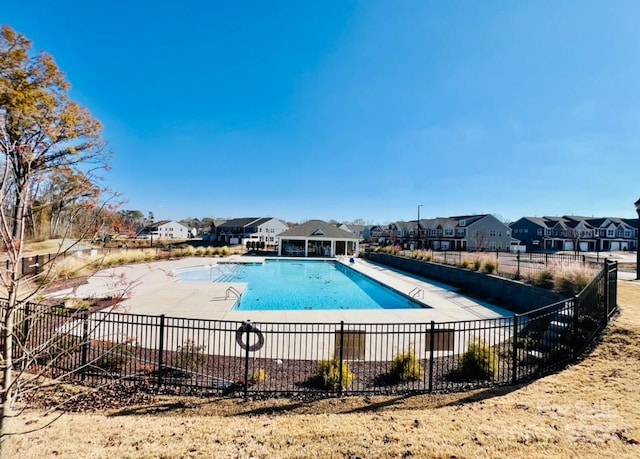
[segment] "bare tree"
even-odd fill
[[[472,242],[473,246],[468,248],[472,249],[479,250],[484,250],[488,248],[489,236],[487,230],[483,228],[473,230],[470,241]]]
[[[21,264],[26,236],[27,219],[34,206],[49,207],[56,226],[64,219],[71,221],[89,207],[92,212],[101,207],[95,185],[99,178],[96,174],[107,167],[107,156],[101,134],[101,126],[86,109],[68,98],[69,85],[51,57],[45,53],[31,55],[31,41],[4,25],[0,33],[0,156],[2,179],[0,186],[0,241],[5,259],[0,272],[0,280],[8,298],[0,303],[0,372],[2,380],[0,423],[0,451],[7,432],[7,421],[12,414],[12,406],[18,392],[19,383],[14,374],[17,365],[24,369],[30,360],[13,361],[15,355],[27,355],[26,349],[13,349],[16,342],[20,348],[26,346],[25,335],[29,330],[18,330],[15,323],[25,304],[36,295],[40,287],[46,284],[54,262],[33,274],[22,275]],[[36,199],[37,191],[48,187],[58,188],[48,203]],[[60,229],[64,236],[68,235],[70,228]],[[53,186],[55,181],[65,176],[64,180]]]

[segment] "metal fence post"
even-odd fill
[[[605,313],[603,322],[605,326],[608,318],[608,314],[610,305],[610,271],[609,264],[608,260],[606,262],[605,260],[604,271],[604,313]]]
[[[86,367],[88,363],[88,353],[90,346],[89,325],[88,321],[89,315],[89,311],[85,311],[82,313],[83,331],[82,345],[81,356],[81,380],[85,381],[86,373]]]
[[[430,394],[433,390],[433,377],[434,357],[435,335],[435,322],[431,320],[430,327],[430,340],[429,363],[429,374],[428,391]]]
[[[518,355],[518,322],[519,315],[514,313],[513,320],[513,334],[512,332],[513,340],[513,349],[512,372],[512,384],[516,384],[517,380]]]
[[[572,355],[573,359],[577,358],[578,354],[578,319],[579,313],[578,309],[579,301],[578,302],[579,297],[575,294],[573,297],[573,322],[572,320],[573,336],[572,342],[573,344]]]
[[[339,364],[339,388],[338,390],[340,395],[342,394],[343,382],[343,358],[344,336],[344,321],[340,321],[340,341]]]
[[[165,319],[165,315],[161,313],[160,317],[159,332],[158,355],[158,364],[157,375],[158,373],[157,386],[158,390],[160,390],[162,384],[163,370],[163,364],[164,342]]]
[[[24,318],[23,323],[22,336],[24,341],[23,346],[27,346],[28,339],[31,326],[31,321],[30,316],[31,312],[30,307],[30,303],[26,302],[24,309]]]
[[[520,252],[518,252],[516,257],[517,263],[516,280],[519,280],[520,278]]]
[[[246,344],[245,349],[245,356],[244,387],[244,397],[246,398],[248,397],[249,377],[249,358],[250,346],[249,344],[251,327],[247,325],[248,320],[245,324],[245,330],[246,336],[245,340]]]

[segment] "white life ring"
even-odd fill
[[[246,321],[237,329],[236,334],[236,341],[239,346],[243,349],[252,352],[258,351],[263,347],[264,343],[264,337],[260,329],[255,325],[248,321]],[[251,345],[248,345],[248,339],[246,344],[243,340],[244,336],[250,333],[256,333],[257,337],[257,342]]]

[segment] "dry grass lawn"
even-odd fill
[[[470,457],[540,457],[640,457],[640,294],[640,282],[619,282],[620,315],[611,324],[599,346],[581,362],[562,372],[520,387],[447,395],[399,397],[350,397],[305,403],[288,400],[251,401],[219,399],[157,398],[152,405],[101,414],[68,414],[43,430],[9,439],[8,457],[126,458],[233,457],[287,458]],[[50,417],[42,417],[32,423],[24,416],[16,421],[16,428],[36,428],[45,424]]]

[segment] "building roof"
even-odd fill
[[[243,227],[247,226],[256,221],[259,220],[259,217],[245,217],[243,218],[237,218],[230,220],[226,221],[219,226],[221,227]]]
[[[352,233],[339,228],[334,225],[321,220],[309,220],[279,234],[279,238],[296,237],[318,237],[334,239],[351,239],[355,240],[360,239]]]
[[[237,218],[230,220],[226,221],[217,227],[228,227],[235,228],[253,226],[258,226],[263,224],[273,219],[273,217],[246,217],[242,218]]]

